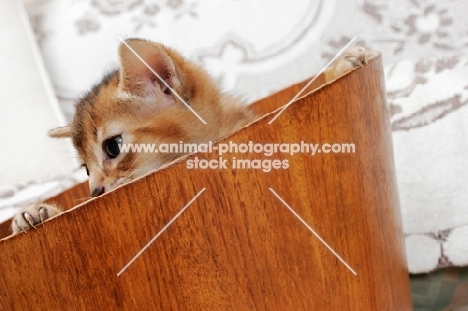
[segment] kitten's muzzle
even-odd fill
[[[96,187],[92,192],[92,197],[96,197],[101,195],[105,193],[105,191],[104,187]]]

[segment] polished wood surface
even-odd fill
[[[280,153],[270,157],[260,154],[226,154],[228,169],[187,169],[187,161],[195,159],[219,159],[216,153],[199,153],[70,210],[34,229],[0,241],[0,310],[381,310],[412,310],[393,160],[392,144],[385,98],[381,58],[377,57],[364,68],[356,70],[294,103],[270,125],[271,114],[224,139],[241,144],[250,141],[262,143],[355,143],[355,153],[343,154],[326,153],[289,155]],[[289,168],[265,172],[260,169],[230,169],[232,158],[289,160]],[[272,192],[270,187],[292,208],[357,272],[356,276],[298,220]],[[118,275],[134,256],[186,206],[201,190],[205,189],[167,229],[125,270]]]

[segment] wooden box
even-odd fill
[[[0,241],[0,310],[328,310],[411,310],[411,301],[394,167],[392,144],[381,60],[380,56],[371,60],[369,64],[319,88],[293,103],[270,125],[274,112],[224,139],[220,143],[280,143],[355,144],[355,153],[275,154],[269,157],[263,154],[247,153],[226,154],[228,169],[187,169],[187,161],[195,159],[219,159],[217,152],[190,155],[165,168],[73,208],[33,230]],[[287,160],[288,168],[277,168],[267,172],[262,169],[231,169],[233,159]],[[302,86],[297,85],[256,104],[257,111],[271,111],[289,101]],[[56,199],[66,206],[75,203],[73,194],[83,190],[82,185]],[[311,232],[285,204],[289,205],[323,241]],[[129,265],[130,261],[159,233],[158,237]],[[177,219],[173,218],[186,207]]]

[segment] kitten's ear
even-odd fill
[[[171,88],[179,87],[180,83],[176,70],[175,65],[163,46],[157,43],[138,39],[130,39],[119,45],[119,55],[121,64],[120,77],[120,89],[125,92],[142,97],[148,97],[155,96],[157,91],[161,91],[166,92],[167,87],[152,71],[156,72]],[[146,65],[146,64],[152,69],[150,70]]]
[[[48,131],[48,135],[53,138],[71,138],[72,136],[72,131],[70,126],[65,126],[63,127],[59,127]]]

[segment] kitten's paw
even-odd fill
[[[15,214],[13,218],[12,225],[13,235],[21,231],[26,231],[32,227],[40,223],[42,223],[46,220],[62,212],[55,206],[48,204],[42,203],[34,204],[25,208],[19,212]]]
[[[348,49],[331,65],[330,71],[328,75],[327,80],[331,80],[341,76],[347,72],[353,69],[358,67],[362,67],[367,63],[369,59],[378,54],[377,52],[368,50],[361,46],[357,46]]]

